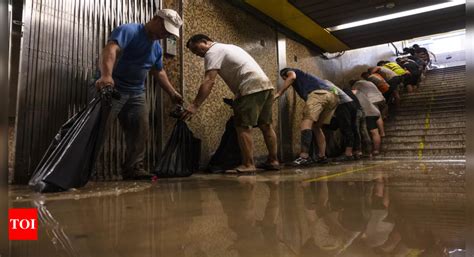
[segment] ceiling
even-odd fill
[[[261,13],[271,18],[281,25],[303,37],[323,51],[335,52],[393,42],[466,28],[466,22],[465,18],[466,14],[465,5],[461,5],[386,21],[330,32],[324,29],[347,23],[409,10],[451,1],[379,0],[334,0],[330,1],[324,0],[244,0],[247,4],[251,5]]]

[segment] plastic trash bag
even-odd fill
[[[106,88],[101,91],[100,96],[95,97],[86,107],[71,118],[64,124],[60,128],[34,172],[29,184],[35,191],[44,193],[64,191],[73,188],[83,187],[88,181],[91,175],[100,146],[101,138],[104,136],[106,119],[110,111],[111,97],[120,98],[119,93],[110,88]]]
[[[234,123],[234,118],[232,115],[226,123],[225,130],[221,138],[220,143],[218,147],[213,155],[210,160],[208,164],[207,170],[212,173],[222,173],[228,170],[235,168],[241,164],[241,151],[239,145],[236,129]],[[223,98],[224,103],[232,107],[233,105],[233,99]]]
[[[178,120],[172,133],[170,138],[167,143],[159,161],[159,162],[155,168],[155,174],[159,177],[165,178],[174,177],[186,177],[191,175],[199,169],[199,165],[201,146],[201,140],[194,137],[192,132],[184,121]]]
[[[225,128],[224,134],[222,135],[220,143],[217,149],[211,158],[208,165],[208,171],[212,173],[221,173],[227,170],[235,168],[241,164],[241,151],[239,145],[236,128],[235,129],[233,117],[231,117],[227,122]]]

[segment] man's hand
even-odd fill
[[[175,91],[175,92],[171,94],[173,95],[170,95],[171,99],[174,104],[183,104],[184,102],[183,97],[179,93]]]
[[[114,87],[114,81],[112,77],[110,76],[108,77],[102,76],[95,82],[97,91],[99,91],[103,88],[109,86]]]
[[[182,120],[190,120],[195,113],[196,113],[198,108],[195,104],[191,104],[185,109],[181,117]]]

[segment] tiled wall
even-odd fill
[[[185,1],[184,9],[185,25],[185,41],[194,34],[201,33],[206,34],[216,42],[229,43],[239,46],[250,53],[275,85],[277,80],[276,34],[273,29],[224,1],[206,0],[196,0],[192,1]],[[210,96],[200,108],[197,114],[189,124],[194,133],[202,140],[202,161],[204,165],[218,145],[226,122],[232,114],[232,110],[221,101],[225,97],[230,98],[234,96],[221,79],[219,78]],[[192,102],[196,95],[204,74],[203,59],[193,54],[186,48],[184,52],[185,96],[186,102]],[[254,129],[255,156],[265,156],[267,152],[259,129]],[[278,113],[275,105],[274,114]],[[274,124],[277,125],[276,116]]]

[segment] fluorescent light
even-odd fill
[[[331,32],[346,29],[365,25],[399,18],[413,15],[432,11],[451,7],[465,4],[467,0],[453,0],[453,1],[424,7],[410,10],[382,16],[367,19],[348,23],[332,27],[325,29]]]

